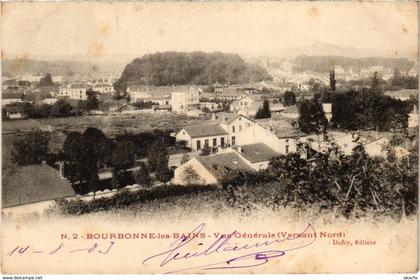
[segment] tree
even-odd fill
[[[371,88],[371,92],[374,93],[379,93],[380,91],[380,80],[378,74],[378,73],[379,72],[375,71],[372,77]]]
[[[188,185],[199,184],[203,183],[203,181],[198,174],[191,166],[187,166],[182,173],[182,178],[184,182]]]
[[[112,147],[111,141],[106,137],[102,131],[92,127],[88,127],[83,134],[77,132],[73,132],[68,135],[64,143],[63,148],[67,163],[66,168],[69,172],[69,179],[73,184],[78,183],[86,183],[89,190],[93,192],[95,197],[96,190],[99,183],[99,169],[101,166],[110,162]]]
[[[133,167],[135,160],[135,145],[130,141],[124,141],[116,144],[112,152],[110,160],[110,164],[113,168],[113,186],[117,188],[121,187],[121,183],[125,180],[121,176],[125,175],[125,171],[129,168]]]
[[[56,117],[67,117],[73,114],[72,113],[73,108],[67,101],[63,99],[59,99],[58,101],[53,104],[50,111],[50,115]]]
[[[43,87],[52,86],[54,85],[54,83],[52,79],[52,77],[50,73],[47,73],[45,76],[40,79],[39,83],[39,87]]]
[[[201,148],[200,156],[206,156],[210,155],[211,151],[211,148],[208,146],[204,146],[202,150]]]
[[[157,158],[156,161],[156,168],[155,173],[156,179],[160,181],[165,183],[169,181],[174,176],[168,166],[168,157],[167,153],[159,153]]]
[[[333,92],[336,90],[336,86],[335,71],[334,67],[330,69],[330,75],[329,73],[330,83],[330,87]]]
[[[155,143],[150,146],[148,153],[148,161],[147,165],[150,172],[155,172],[162,159],[168,156],[167,146],[163,138],[161,136]]]
[[[291,106],[296,104],[296,96],[294,92],[290,91],[286,91],[283,96],[283,105],[286,106]]]
[[[12,162],[18,165],[25,165],[38,164],[47,159],[48,153],[48,146],[49,142],[48,137],[46,134],[39,131],[31,132],[24,136],[19,135],[15,137],[13,144],[13,148],[11,154],[12,158]]]
[[[139,165],[139,169],[135,175],[135,179],[136,181],[139,185],[147,187],[151,185],[152,184],[152,180],[151,179],[150,174],[144,162],[140,162]]]
[[[269,101],[264,99],[262,108],[258,109],[257,114],[256,112],[255,119],[271,118],[271,112],[269,106]]]
[[[299,105],[299,117],[298,122],[300,130],[305,133],[311,133],[315,132],[317,134],[325,133],[327,129],[328,125],[328,121],[325,116],[320,100],[316,96],[310,100],[302,100]]]

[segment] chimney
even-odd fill
[[[216,120],[216,116],[214,112],[212,112],[211,117],[212,121],[215,121]]]
[[[59,173],[61,178],[63,179],[65,178],[64,175],[64,163],[63,161],[59,161],[58,163],[59,167]]]

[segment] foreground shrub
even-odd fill
[[[95,199],[90,201],[76,200],[72,200],[68,201],[63,199],[57,201],[61,213],[66,214],[83,214],[87,213],[113,209],[116,208],[123,208],[131,205],[135,203],[144,203],[158,199],[162,199],[168,197],[173,197],[188,194],[197,194],[203,192],[207,192],[216,190],[215,186],[209,185],[204,186],[200,185],[181,186],[179,185],[163,185],[152,189],[143,189],[135,191],[123,190],[110,197]]]

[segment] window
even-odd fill
[[[208,147],[209,145],[209,141],[207,138],[205,141],[205,147]]]
[[[246,123],[246,127],[250,127],[250,123]]]
[[[242,125],[239,125],[238,130],[241,131],[242,129]]]
[[[221,137],[221,146],[223,147],[225,145],[225,141],[224,137]]]
[[[196,145],[197,146],[197,150],[200,150],[201,148],[201,141],[199,140],[197,140]]]
[[[217,138],[213,138],[213,146],[217,146]]]
[[[232,126],[232,132],[235,133],[235,126]]]
[[[288,154],[289,152],[289,145],[286,145],[285,148],[285,153]]]
[[[231,139],[231,144],[232,146],[235,145],[235,140],[236,140],[234,135]]]

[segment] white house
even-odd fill
[[[301,133],[289,122],[285,120],[263,119],[257,119],[254,124],[251,125],[236,135],[236,145],[246,145],[258,143],[263,143],[278,153],[285,154],[292,153],[297,151],[297,143]]]
[[[230,172],[238,170],[251,172],[254,171],[236,152],[228,152],[227,153],[223,153],[206,156],[202,156],[194,157],[184,164],[175,169],[173,182],[180,185],[201,184],[219,184],[221,179],[227,176]]]
[[[188,126],[185,127],[175,134],[176,141],[186,141],[188,147],[195,151],[196,150],[200,150],[205,147],[214,147],[212,148],[220,147],[224,147],[227,143],[227,137],[228,133],[220,124],[214,123],[206,124]]]
[[[130,98],[130,102],[132,102],[134,103],[148,98],[151,97],[151,90],[148,86],[138,85],[131,85],[127,87],[127,93],[129,94]]]
[[[249,110],[252,106],[253,104],[258,103],[258,108],[261,102],[262,105],[262,103],[261,99],[257,96],[246,96],[234,102],[230,105],[230,111],[236,113],[241,111],[247,115]]]
[[[220,124],[222,128],[226,131],[227,135],[227,145],[232,146],[237,145],[237,135],[247,128],[254,124],[254,120],[251,119],[243,115],[235,114],[233,113],[222,112],[218,113],[212,113],[212,122]]]
[[[186,114],[186,113],[191,106],[198,106],[200,102],[199,100],[200,96],[200,92],[198,88],[194,87],[188,87],[188,89],[181,91],[175,91],[171,93],[171,100],[172,112],[174,112],[180,114]]]
[[[112,84],[110,83],[100,82],[98,83],[97,83],[92,86],[92,90],[96,92],[103,93],[112,93],[114,92],[114,88]]]
[[[72,83],[74,84],[70,84],[63,86],[62,85],[59,89],[58,97],[59,96],[69,97],[70,99],[81,100],[87,100],[87,95],[86,93],[87,87],[85,84],[81,83]]]

